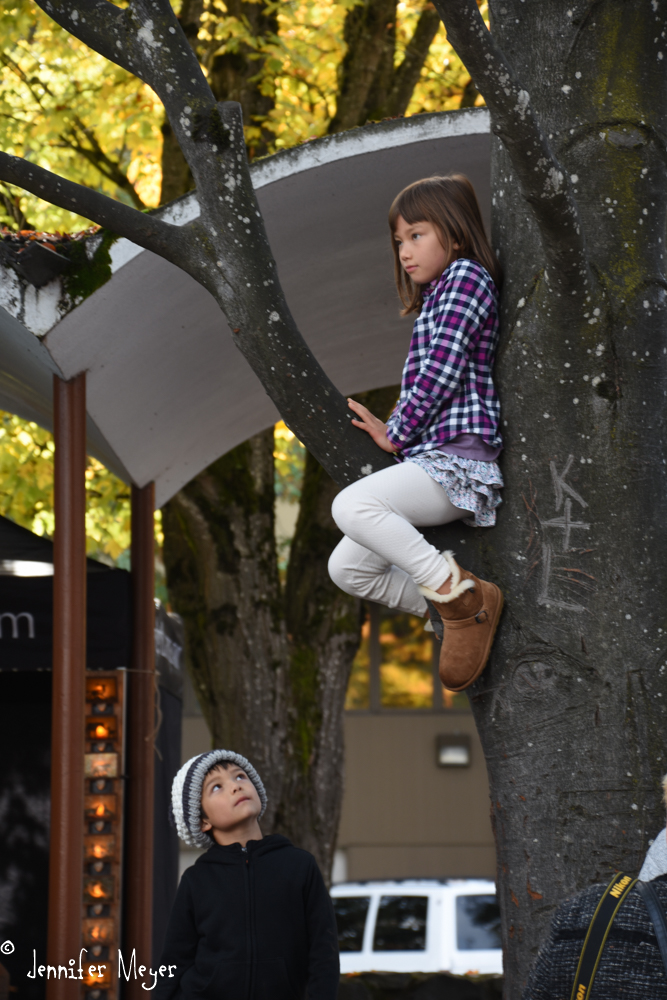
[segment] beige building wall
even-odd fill
[[[418,877],[495,877],[495,851],[490,820],[490,808],[486,767],[472,715],[464,712],[435,713],[388,711],[376,714],[349,711],[345,717],[346,760],[345,785],[338,849],[344,853],[340,861],[348,880]],[[436,736],[460,733],[469,735],[471,742],[471,765],[466,767],[439,767],[436,763]]]
[[[495,853],[489,815],[488,781],[483,755],[471,714],[460,712],[427,713],[397,710],[379,713],[347,712],[344,721],[346,746],[345,782],[335,875],[336,881],[416,877],[457,877],[478,876],[495,878]],[[186,692],[183,723],[182,762],[211,748],[209,732],[191,690]],[[471,742],[471,764],[467,767],[439,767],[436,763],[436,736],[460,733],[469,735]],[[182,867],[192,864],[198,853],[182,845]]]

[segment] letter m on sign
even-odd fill
[[[11,638],[16,639],[20,638],[19,625],[20,621],[24,618],[27,623],[28,638],[35,638],[35,628],[33,615],[27,612],[16,614],[8,612],[0,613],[0,639],[7,637],[5,633],[8,631],[8,625],[11,630]]]

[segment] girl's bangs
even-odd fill
[[[397,221],[400,215],[409,226],[424,221],[432,221],[433,212],[429,210],[428,198],[423,197],[424,192],[422,187],[411,186],[401,191],[390,207],[389,222],[391,230],[395,231]]]

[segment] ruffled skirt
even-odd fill
[[[500,493],[504,483],[498,464],[494,461],[481,461],[465,458],[442,451],[430,451],[404,459],[420,466],[437,482],[444,488],[450,501],[455,507],[472,512],[473,517],[463,519],[463,523],[473,526],[486,527],[494,527],[496,520],[496,509],[502,501]]]

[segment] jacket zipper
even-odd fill
[[[247,1000],[252,1000],[254,983],[254,954],[255,950],[254,933],[254,926],[252,902],[252,898],[249,857],[247,847],[242,847],[242,852],[244,856],[244,864],[246,899],[247,926],[249,947],[249,968],[247,981],[248,985]]]

